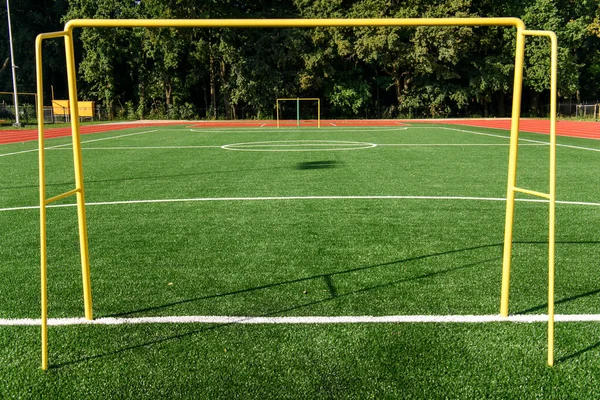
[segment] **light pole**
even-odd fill
[[[9,0],[6,0],[7,14],[8,20],[9,40],[10,54],[11,58],[12,80],[13,84],[14,104],[15,118],[15,122],[14,126],[19,127],[21,126],[19,119],[19,114],[17,93],[16,74],[16,70],[17,66],[15,65],[13,48],[12,35],[11,23],[10,12]]]

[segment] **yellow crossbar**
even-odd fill
[[[136,19],[75,19],[66,23],[64,32],[71,32],[73,29],[91,27],[95,28],[170,27],[195,28],[295,28],[330,27],[359,27],[394,26],[398,27],[437,26],[512,26],[521,30],[526,29],[523,21],[517,18],[507,17],[493,17],[489,18],[372,18],[344,19],[340,18],[324,19],[199,19],[154,19],[150,20]]]

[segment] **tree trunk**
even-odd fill
[[[531,110],[533,115],[538,116],[539,116],[540,112],[540,106],[539,108],[540,98],[540,94],[537,92],[532,92],[531,101]]]
[[[217,109],[216,86],[216,80],[214,70],[214,59],[212,54],[209,59],[210,91],[212,114],[212,116],[215,120],[217,117]]]
[[[172,86],[169,81],[164,83],[165,91],[165,95],[166,103],[167,107],[171,105],[172,103],[171,95],[172,93]]]
[[[145,85],[143,82],[139,82],[139,97],[138,114],[138,118],[143,119],[145,118]]]
[[[483,112],[483,116],[484,118],[488,118],[489,116],[489,104],[486,98],[482,98],[481,101],[481,105]]]
[[[500,117],[504,117],[506,116],[505,103],[505,94],[501,92],[502,93],[499,93],[497,98],[498,102],[498,107],[497,116]]]
[[[229,92],[226,90],[222,90],[223,101],[225,109],[226,119],[231,120],[232,118],[232,107],[229,96]],[[222,85],[225,87],[226,79],[226,66],[224,61],[220,61],[220,68],[219,72]]]
[[[402,96],[403,86],[402,80],[400,76],[395,75],[393,78],[398,106],[398,108],[400,108],[402,104]]]
[[[208,115],[209,106],[208,93],[207,91],[205,79],[202,79],[202,89],[204,102],[204,106],[206,110],[205,115],[209,116]]]

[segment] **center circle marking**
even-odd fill
[[[272,141],[252,142],[229,144],[221,146],[222,149],[236,151],[274,152],[291,152],[324,151],[338,151],[355,150],[373,148],[378,145],[366,142],[342,141],[318,140],[288,140],[286,141]]]

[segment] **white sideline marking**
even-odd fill
[[[474,134],[479,135],[489,136],[501,138],[510,139],[510,136],[505,136],[486,133],[472,131],[459,129],[454,128],[442,127],[442,129],[461,132]],[[600,152],[600,149],[572,145],[560,144],[557,143],[556,146],[558,147],[562,147],[589,151]],[[531,139],[519,138],[520,141],[524,141],[538,144],[549,145],[550,143],[548,142],[536,140]]]
[[[88,143],[100,141],[109,140],[125,137],[149,133],[157,132],[159,130],[150,130],[146,131],[138,132],[126,134],[114,136],[102,138],[89,140],[83,141],[80,143]]]
[[[424,147],[433,146],[437,147],[452,146],[468,147],[469,146],[503,146],[505,147],[511,145],[508,143],[478,143],[462,144],[434,143],[414,143],[410,144],[377,144],[377,146],[396,146],[403,147],[401,146],[412,147]],[[522,144],[519,146],[541,146],[546,144],[544,143],[532,143],[528,144]]]
[[[19,151],[17,152],[8,153],[0,154],[0,158],[1,157],[7,156],[20,154],[32,152],[37,152],[38,150],[36,147],[35,149]]]
[[[442,127],[440,128],[447,130],[473,134],[485,136],[495,137],[499,138],[510,139],[510,136],[499,135],[495,134],[479,132],[466,130],[456,128]]]
[[[311,316],[277,317],[231,316],[176,316],[125,318],[116,318],[110,317],[87,320],[83,318],[48,318],[48,326],[102,325],[153,324],[203,323],[212,324],[329,324],[384,323],[470,323],[478,324],[489,323],[540,323],[548,321],[548,316],[544,314],[528,315],[513,315],[506,317],[498,315],[403,315],[381,316]],[[554,322],[600,322],[600,314],[557,314]],[[41,326],[41,319],[26,319],[0,319],[0,326]]]
[[[148,133],[155,132],[158,130],[151,130],[149,131],[137,132],[115,136],[97,139],[82,141],[81,144],[94,142],[98,141],[114,139],[119,138]],[[0,157],[20,154],[32,152],[37,152],[38,148],[27,150],[16,152],[10,153],[0,154]],[[47,147],[45,147],[45,150],[60,149],[67,146],[71,146],[73,143],[67,143],[65,144],[58,145]],[[68,150],[70,149],[65,149]]]
[[[500,201],[505,202],[506,198],[465,197],[457,196],[289,196],[287,197],[232,197],[210,198],[193,198],[171,199],[128,200],[120,201],[92,202],[86,202],[86,206],[117,205],[155,203],[203,202],[238,201],[281,201],[304,200],[446,200],[469,201]],[[561,201],[557,200],[557,204],[589,206],[600,206],[600,203],[589,202]],[[19,207],[0,208],[0,212],[39,209],[39,206],[23,206]],[[530,199],[520,198],[514,200],[518,202],[539,203],[548,203],[547,199]],[[46,206],[48,208],[73,207],[77,204],[55,204]]]

